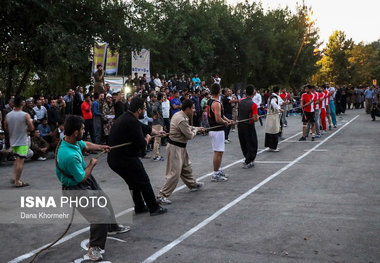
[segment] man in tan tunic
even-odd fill
[[[166,176],[166,181],[164,185],[161,189],[157,199],[162,204],[171,204],[171,201],[167,198],[172,194],[176,187],[180,177],[185,185],[192,191],[196,191],[203,186],[203,183],[196,181],[192,174],[192,168],[186,148],[187,141],[194,138],[198,131],[204,131],[204,128],[191,126],[189,124],[189,119],[192,119],[192,116],[195,111],[195,106],[193,100],[185,100],[182,104],[182,110],[174,114],[171,120],[170,127],[170,133],[168,139],[168,144],[166,150],[167,157]]]

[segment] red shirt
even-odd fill
[[[319,108],[322,109],[322,108],[325,109],[325,94],[322,92],[317,94],[319,94],[320,101],[319,104]]]
[[[326,90],[324,93],[326,97],[325,98],[325,105],[328,106],[329,104],[329,98],[331,94],[331,92]]]
[[[82,115],[84,120],[91,119],[92,119],[93,116],[92,115],[91,109],[89,103],[88,103],[85,101],[84,101],[81,106]]]
[[[311,101],[313,101],[315,96],[311,93],[309,94],[305,93],[303,95],[302,93],[302,97],[301,100],[303,101],[303,105],[304,105],[310,102]],[[304,111],[307,112],[314,112],[314,103],[309,104],[308,106],[304,107]]]
[[[281,99],[285,102],[289,100],[289,95],[286,91],[285,93],[281,93],[280,95]]]

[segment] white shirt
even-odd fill
[[[47,111],[45,107],[43,106],[42,105],[40,109],[36,106],[34,107],[33,108],[33,109],[35,112],[38,120],[40,120],[44,118],[47,118]]]
[[[285,102],[281,99],[281,97],[275,93],[272,93],[272,95],[276,96],[278,100],[278,104],[273,100],[271,100],[271,104],[272,108],[276,110],[280,110],[281,109],[281,105]]]
[[[252,99],[255,104],[256,104],[259,108],[262,102],[262,98],[260,94],[258,93],[256,93]]]
[[[156,87],[162,87],[162,84],[160,79],[159,78],[155,78],[154,81],[154,85],[155,83]]]
[[[329,98],[330,102],[332,100],[334,100],[335,96],[335,92],[336,94],[335,89],[334,87],[331,87],[326,90],[330,91],[331,94]]]
[[[163,118],[169,118],[170,116],[170,103],[168,99],[166,99],[166,100],[162,102],[162,110]]]

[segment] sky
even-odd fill
[[[367,44],[380,39],[380,0],[361,0],[357,1],[343,0],[305,0],[305,4],[312,7],[313,13],[313,19],[316,20],[316,25],[319,29],[320,40],[325,43],[321,46],[325,46],[331,33],[335,30],[343,30],[346,34],[347,38],[352,38],[355,43],[363,42]],[[261,0],[262,4],[265,9],[270,8],[270,9],[289,6],[290,10],[295,11],[296,3],[302,3],[302,0]],[[227,0],[227,3],[234,5],[237,3],[242,2],[242,0]],[[253,0],[249,0],[249,2],[253,2]]]

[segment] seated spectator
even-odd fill
[[[62,122],[61,121],[58,125],[58,126],[52,133],[50,146],[49,150],[54,151],[55,151],[56,148],[60,140],[63,139],[64,135],[64,123]]]
[[[37,129],[36,129],[32,132],[31,143],[31,149],[34,153],[33,157],[32,157],[34,160],[45,161],[48,153],[49,145],[40,135],[40,131]]]
[[[42,123],[37,126],[39,127],[37,127],[40,133],[40,135],[43,139],[49,143],[51,143],[52,140],[51,135],[52,137],[52,132],[50,127],[46,118],[44,119],[42,119]]]
[[[11,158],[12,154],[9,150],[6,149],[5,137],[5,133],[4,131],[0,129],[0,166],[4,160]]]

